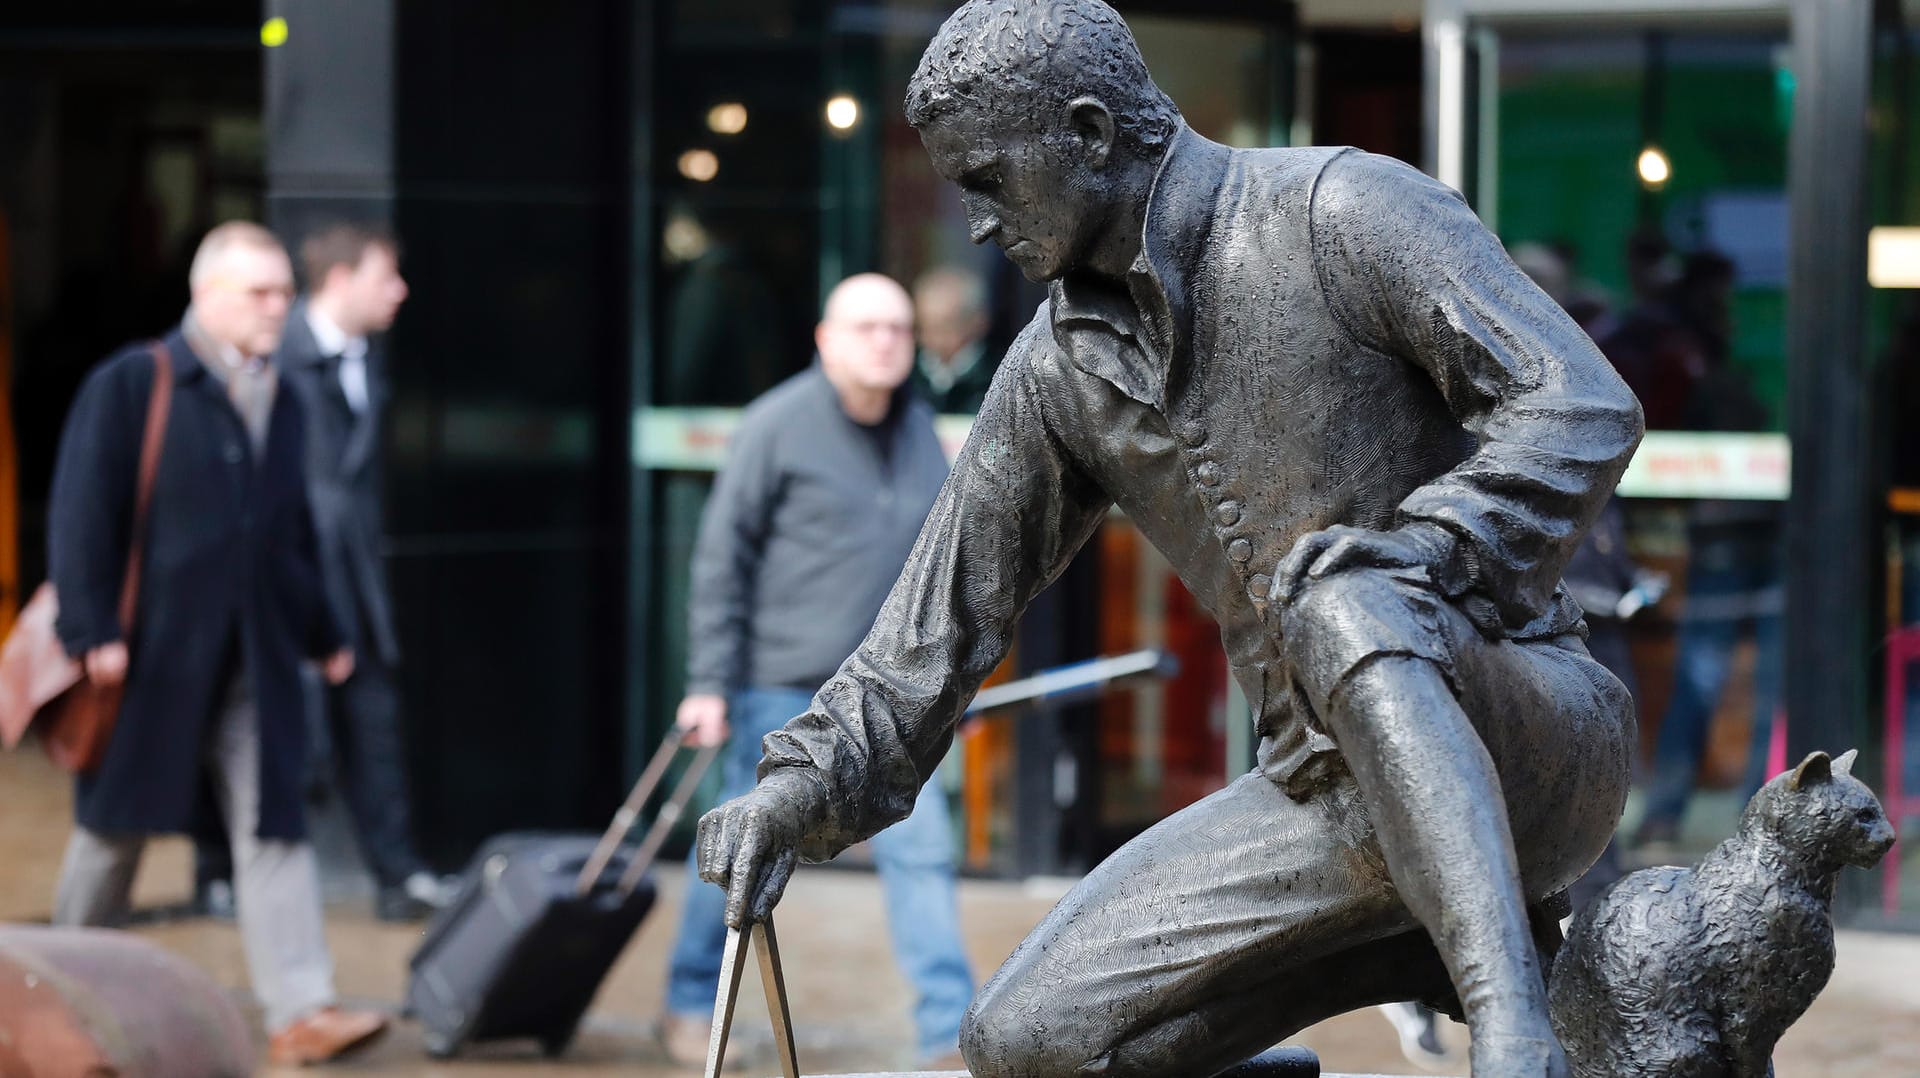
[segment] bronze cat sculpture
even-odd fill
[[[1873,867],[1894,842],[1894,831],[1872,791],[1849,773],[1857,753],[1850,751],[1835,759],[1818,751],[1762,788],[1745,809],[1737,832],[1693,868],[1649,868],[1624,877],[1578,914],[1550,973],[1551,1020],[1577,1078],[1610,1078],[1629,1075],[1668,1078],[1762,1078],[1770,1073],[1774,1044],[1826,985],[1835,963],[1830,904],[1841,867]]]

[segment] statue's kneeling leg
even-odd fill
[[[1624,798],[1632,721],[1627,697],[1575,639],[1521,643],[1488,639],[1452,604],[1398,574],[1361,569],[1320,580],[1298,595],[1282,616],[1283,641],[1292,670],[1317,719],[1339,748],[1361,792],[1395,885],[1413,916],[1438,941],[1475,1038],[1475,1073],[1508,1073],[1520,1058],[1542,1057],[1511,1073],[1558,1073],[1562,1066],[1547,1021],[1542,971],[1526,906],[1567,885],[1601,852]]]
[[[963,1051],[975,1078],[1060,1075],[1211,1075],[1260,1051],[1314,1022],[1361,1006],[1407,999],[1436,999],[1451,992],[1433,945],[1395,896],[1350,783],[1308,802],[1294,801],[1262,774],[1252,773],[1160,823],[1118,851],[1070,892],[977,995],[962,1034]]]

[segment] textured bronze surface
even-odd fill
[[[1610,1078],[1615,1075],[1685,1075],[1691,1078],[1760,1078],[1771,1073],[1771,1055],[1782,1033],[1803,1014],[1834,971],[1834,939],[1830,908],[1836,878],[1843,867],[1871,868],[1894,843],[1894,831],[1873,792],[1850,774],[1855,752],[1832,759],[1820,751],[1762,788],[1749,803],[1736,835],[1722,843],[1694,868],[1650,868],[1623,877],[1577,916],[1553,968],[1550,995],[1554,1025],[1579,1078]]]
[[[1566,1067],[1548,1020],[1540,945],[1558,943],[1547,904],[1601,852],[1624,806],[1634,725],[1629,696],[1585,651],[1580,613],[1559,582],[1562,568],[1616,483],[1643,430],[1638,404],[1582,331],[1514,265],[1458,194],[1399,162],[1344,148],[1234,150],[1199,137],[1151,80],[1125,23],[1099,0],[973,0],[945,22],[911,80],[906,108],[937,170],[959,188],[973,240],[994,243],[1050,296],[1004,359],[966,446],[871,634],[803,714],[765,740],[760,786],[703,818],[698,839],[702,877],[727,887],[733,924],[765,916],[800,858],[824,859],[907,814],[973,692],[1006,653],[1026,603],[1057,576],[1117,503],[1220,624],[1231,670],[1256,711],[1259,767],[1124,847],[1072,891],[977,996],[962,1042],[976,1076],[1216,1074],[1320,1018],[1367,1004],[1418,997],[1466,1017],[1477,1075],[1562,1075]]]

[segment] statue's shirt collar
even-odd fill
[[[1155,408],[1163,408],[1169,370],[1185,356],[1192,334],[1192,313],[1188,288],[1213,220],[1215,204],[1228,163],[1229,149],[1202,137],[1183,124],[1176,131],[1155,175],[1143,224],[1141,248],[1128,273],[1124,289],[1091,275],[1067,274],[1050,286],[1051,316],[1055,339],[1077,366],[1109,382],[1131,398]]]

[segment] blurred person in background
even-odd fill
[[[920,346],[912,378],[914,387],[939,414],[977,414],[996,369],[996,357],[990,356],[986,340],[990,325],[985,283],[979,275],[953,266],[934,269],[917,279],[912,290]]]
[[[1670,243],[1659,232],[1636,233],[1627,243],[1626,264],[1633,303],[1621,316],[1591,330],[1603,351],[1642,403],[1649,430],[1683,429],[1695,386],[1705,375],[1709,360],[1702,334],[1682,316],[1683,293],[1703,283],[1677,281]]]
[[[280,341],[294,291],[289,259],[275,236],[256,224],[229,221],[207,233],[189,269],[191,302],[182,322],[160,342],[171,362],[172,398],[145,533],[135,623],[124,636],[115,610],[128,557],[143,425],[158,366],[147,345],[130,346],[99,365],[83,385],[63,429],[52,488],[49,527],[50,575],[60,595],[59,635],[95,682],[124,685],[124,698],[101,765],[76,783],[76,826],[65,855],[55,901],[56,925],[110,925],[123,920],[146,836],[188,830],[203,780],[211,782],[232,846],[239,924],[253,988],[263,1004],[274,1063],[324,1062],[379,1035],[384,1016],[338,1008],[325,936],[315,853],[306,838],[301,798],[306,742],[298,667],[306,657],[324,657],[325,680],[338,685],[353,673],[354,657],[321,596],[313,526],[302,471],[304,423],[268,358]]]
[[[1920,513],[1913,505],[1920,497],[1920,345],[1920,297],[1910,297],[1896,330],[1883,368],[1889,378],[1887,418],[1890,445],[1889,470],[1890,485],[1898,492],[1902,510],[1892,518],[1897,541],[1899,602],[1897,624],[1911,631],[1920,628]],[[1920,791],[1920,676],[1910,670],[1908,675],[1901,784],[1908,797]]]
[[[1642,569],[1629,554],[1626,520],[1618,498],[1610,498],[1563,570],[1564,583],[1585,614],[1588,630],[1587,648],[1591,655],[1619,679],[1630,695],[1638,699],[1637,678],[1632,662],[1626,623],[1664,596],[1668,582],[1665,574]],[[1522,242],[1511,250],[1515,263],[1588,332],[1603,327],[1604,309],[1591,291],[1583,291],[1564,247]]]
[[[692,574],[688,691],[676,723],[691,744],[726,743],[722,797],[732,798],[754,787],[763,737],[800,713],[869,631],[946,477],[948,465],[933,430],[933,410],[905,386],[914,361],[914,307],[904,288],[885,276],[861,273],[842,282],[830,293],[815,335],[819,361],[748,406],[703,515]],[[873,856],[885,893],[895,958],[915,993],[916,1050],[921,1069],[958,1070],[958,1033],[975,986],[958,927],[949,810],[937,783],[921,789],[908,818],[872,838]],[[692,871],[669,975],[662,1043],[676,1063],[699,1067],[705,1059],[725,936],[723,890],[700,883]]]
[[[381,546],[384,540],[381,433],[389,397],[385,351],[378,336],[390,329],[409,290],[398,269],[398,245],[386,232],[353,223],[338,223],[318,229],[301,244],[301,259],[309,294],[295,305],[275,360],[307,423],[306,475],[317,535],[325,593],[337,623],[344,627],[357,655],[353,675],[343,684],[323,690],[310,717],[312,743],[323,752],[314,762],[317,784],[336,779],[377,886],[376,914],[386,921],[416,920],[449,901],[451,886],[427,870],[413,843],[399,696],[393,673],[401,655]]]
[[[1633,841],[1654,857],[1664,857],[1677,837],[1707,746],[1712,719],[1729,680],[1741,638],[1750,633],[1755,645],[1750,746],[1739,791],[1743,803],[1764,783],[1773,719],[1780,702],[1783,597],[1780,503],[1762,500],[1701,498],[1688,506],[1688,557],[1672,694],[1658,731],[1645,811]],[[1724,432],[1763,431],[1771,427],[1767,409],[1752,390],[1744,373],[1731,362],[1733,263],[1719,252],[1699,251],[1687,255],[1664,307],[1671,353],[1685,356],[1688,392],[1677,422],[1681,429]],[[1611,357],[1618,341],[1602,342]]]

